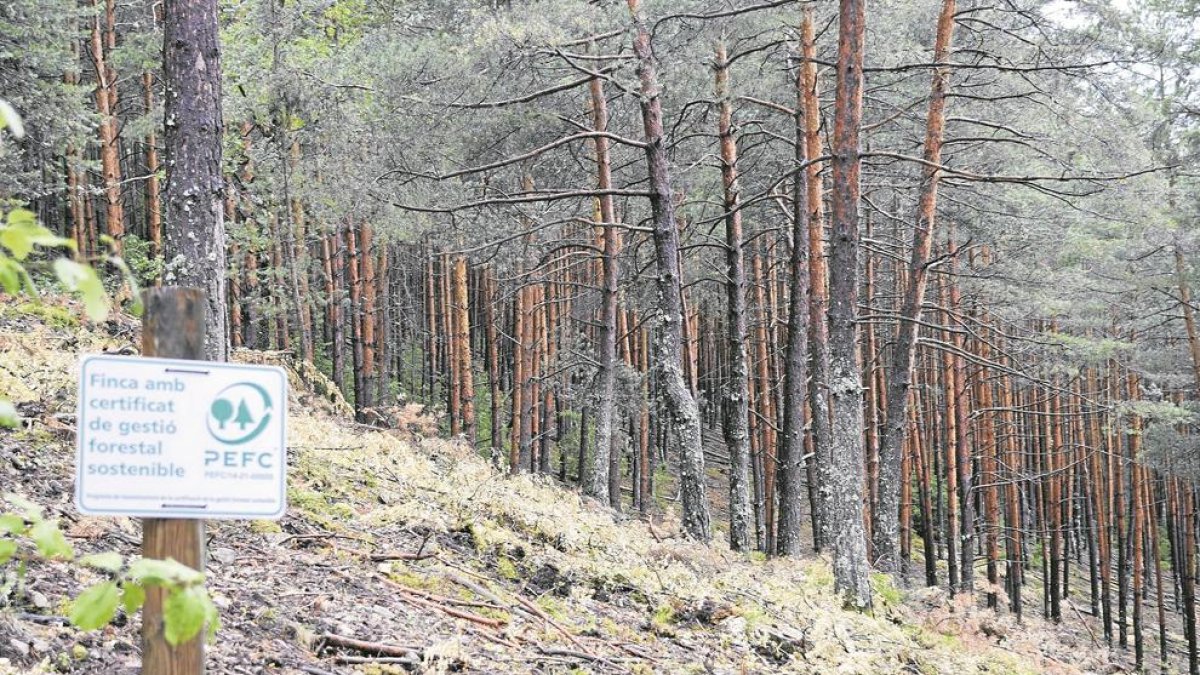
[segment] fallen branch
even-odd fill
[[[1101,646],[1093,630],[1077,607],[1068,599],[1067,603],[1076,614],[1080,622],[1088,632],[1091,641],[1096,648],[1100,648]]]
[[[20,612],[15,615],[17,619],[43,625],[59,625],[66,626],[70,625],[70,621],[67,617]]]
[[[635,657],[657,663],[660,659],[652,655],[625,643],[617,642],[613,643],[616,647]]]
[[[454,606],[482,608],[500,611],[507,611],[511,609],[509,605],[493,595],[489,596],[494,602],[473,601],[448,597],[426,591],[419,591],[410,587],[400,586],[403,591],[429,601],[436,603]],[[384,578],[384,582],[392,584],[396,583]]]
[[[437,553],[417,553],[396,552],[392,553],[388,553],[368,554],[369,559],[374,562],[381,562],[397,560],[410,561],[419,561],[437,557]]]
[[[477,635],[489,641],[513,650],[519,650],[521,645],[501,637],[496,633],[489,631],[484,631],[478,632],[472,631],[472,635]]]
[[[600,658],[592,655],[582,643],[562,626],[547,615],[538,606],[519,595],[515,595],[516,599],[521,605],[534,614],[553,627],[565,637],[573,644],[593,659]]]
[[[368,559],[373,562],[382,562],[398,560],[407,561],[418,561],[438,557],[436,552],[425,553],[419,552],[414,553],[404,552],[376,553],[371,553],[354,548],[345,546],[337,546],[335,543],[335,548]]]
[[[366,657],[344,656],[335,657],[335,662],[345,665],[364,664],[393,664],[400,665],[417,666],[421,665],[421,660],[404,657]]]
[[[321,532],[323,533],[300,534],[291,535],[279,541],[277,545],[282,546],[293,541],[305,541],[323,539],[343,539],[370,543],[369,539],[359,536],[330,532]]]
[[[366,641],[330,633],[324,633],[318,640],[318,652],[325,647],[339,647],[377,656],[401,657],[414,656],[420,659],[422,652],[421,648],[405,645],[395,645]]]
[[[548,656],[559,656],[578,659],[592,662],[602,660],[598,657],[588,653],[565,649],[537,646],[538,653]]]
[[[456,609],[436,600],[430,598],[422,597],[413,590],[382,577],[378,577],[383,581],[397,590],[400,597],[413,604],[424,607],[438,610],[450,616],[468,621],[494,629],[499,629],[506,625],[504,621],[487,617]]]
[[[483,586],[461,576],[450,570],[441,570],[444,576],[454,582],[473,592],[477,595],[502,607],[508,605],[504,601],[491,591]]]
[[[296,667],[299,671],[308,675],[338,675],[335,673],[315,666],[301,665]]]

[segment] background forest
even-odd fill
[[[80,257],[102,267],[109,252],[122,256],[145,284],[167,284],[211,266],[224,337],[233,348],[280,351],[333,379],[364,424],[399,425],[418,403],[443,413],[444,433],[462,437],[509,471],[549,473],[617,509],[676,514],[689,537],[776,555],[831,551],[839,590],[852,606],[870,605],[870,568],[980,596],[1019,616],[1028,602],[1056,622],[1073,596],[1099,618],[1108,643],[1134,648],[1138,665],[1158,660],[1198,673],[1196,629],[1200,347],[1190,286],[1197,274],[1200,6],[1191,0],[880,2],[714,1],[220,0],[225,255],[191,260],[165,242],[163,139],[162,3],[151,0],[6,0],[0,7],[0,95],[24,118],[25,139],[0,139],[0,197],[29,205],[47,227],[76,241]]]

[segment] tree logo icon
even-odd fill
[[[207,425],[209,433],[215,440],[230,445],[239,445],[250,441],[259,436],[267,427],[271,419],[273,403],[268,393],[263,387],[251,382],[241,382],[229,386],[219,392],[207,409]]]

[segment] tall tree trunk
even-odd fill
[[[614,428],[614,403],[617,362],[616,354],[619,268],[618,259],[621,247],[621,232],[615,225],[615,212],[612,196],[605,194],[598,197],[598,209],[602,231],[600,325],[598,351],[599,370],[598,375],[599,390],[595,412],[596,428],[593,458],[584,483],[585,492],[603,502],[611,502],[609,479]],[[595,131],[607,131],[608,121],[607,105],[601,81],[594,78],[589,85],[590,97],[589,106]],[[594,140],[598,190],[611,190],[611,169],[608,138],[598,137]]]
[[[76,243],[78,252],[84,256],[90,256],[90,244],[84,204],[85,198],[86,171],[82,166],[83,157],[79,147],[73,142],[68,142],[64,157],[64,164],[67,186],[68,213],[72,227],[71,234]],[[69,69],[63,76],[63,84],[78,86],[80,81],[79,73]],[[73,39],[70,44],[71,62],[78,64],[81,52],[79,40]],[[70,20],[71,31],[78,31],[76,20]]]
[[[171,262],[166,280],[178,285],[204,288],[208,303],[205,356],[210,360],[224,361],[227,355],[226,322],[226,250],[223,207],[221,83],[216,0],[164,0],[163,58],[165,95],[166,222],[165,235],[166,258]]]
[[[373,229],[370,223],[364,222],[358,231],[358,256],[360,267],[359,277],[361,308],[358,318],[362,326],[361,334],[362,350],[362,407],[374,406],[375,402],[373,394],[377,368],[376,359],[376,301],[377,297],[376,286],[377,281],[372,251]]]
[[[767,283],[763,268],[764,255],[755,254],[752,263],[757,315],[755,325],[755,367],[758,384],[755,400],[757,417],[760,421],[758,426],[760,433],[759,454],[762,485],[761,502],[762,524],[762,540],[760,544],[763,551],[772,551],[774,536],[774,494],[776,440],[772,394],[772,379],[770,373],[771,350],[769,325],[768,302],[765,292]]]
[[[244,276],[241,266],[240,247],[234,243],[229,249],[230,271],[230,277],[227,284],[229,323],[229,333],[228,338],[232,349],[243,347],[243,319],[241,289],[241,283]],[[233,223],[235,213],[232,199],[226,199],[226,218],[228,222]]]
[[[1100,451],[1104,449],[1105,438],[1102,429],[1101,412],[1092,412],[1089,416],[1089,426],[1090,446],[1098,449],[1090,454],[1091,490],[1091,506],[1097,526],[1096,533],[1100,583],[1100,605],[1104,635],[1108,644],[1112,645],[1111,578],[1111,558],[1110,517],[1106,475],[1107,462]],[[1099,382],[1094,368],[1088,371],[1089,390],[1095,394],[1100,393]]]
[[[490,444],[493,461],[498,465],[503,445],[501,437],[500,374],[498,335],[495,312],[495,304],[498,300],[494,270],[489,266],[483,270],[483,303],[489,379],[490,425]]]
[[[1197,629],[1196,584],[1198,571],[1197,566],[1197,547],[1196,532],[1200,516],[1196,510],[1196,499],[1194,489],[1184,484],[1180,484],[1179,489],[1181,493],[1182,515],[1180,526],[1182,542],[1182,592],[1183,608],[1188,646],[1189,674],[1194,675],[1200,674],[1200,649],[1198,649]]]
[[[717,46],[715,68],[716,95],[719,112],[718,126],[724,190],[726,274],[726,323],[729,366],[726,383],[723,428],[730,459],[730,548],[741,552],[751,548],[750,466],[748,389],[746,296],[745,292],[746,278],[742,241],[743,237],[739,182],[737,172],[737,148],[732,129],[732,97],[728,81],[727,49],[722,40]]]
[[[1145,580],[1143,566],[1143,555],[1144,551],[1143,540],[1146,514],[1142,504],[1143,478],[1143,470],[1136,462],[1140,422],[1136,416],[1132,420],[1134,434],[1130,436],[1130,454],[1133,461],[1131,469],[1131,489],[1133,518],[1132,522],[1133,584],[1132,592],[1133,610],[1132,614],[1135,652],[1135,667],[1138,672],[1143,671],[1145,658],[1143,620],[1143,596]]]
[[[639,504],[642,514],[648,512],[653,498],[652,476],[654,468],[651,441],[650,391],[649,338],[648,331],[640,325],[637,315],[633,314],[632,325],[637,326],[639,367],[641,378],[641,393],[639,423],[640,478],[639,485]]]
[[[355,412],[360,415],[366,405],[364,401],[364,369],[363,324],[361,320],[363,309],[361,270],[360,258],[362,254],[359,244],[361,240],[356,228],[351,226],[346,229],[348,283],[349,291],[352,352],[352,374]]]
[[[290,262],[288,269],[293,308],[296,318],[300,341],[300,359],[308,363],[312,362],[314,350],[313,325],[307,278],[307,246],[305,232],[305,218],[303,202],[294,192],[294,175],[300,165],[301,157],[300,145],[298,139],[293,138],[289,151],[289,157],[284,186],[288,204],[289,222],[284,243]]]
[[[982,372],[976,383],[980,410],[986,413],[980,420],[982,441],[977,445],[982,455],[981,463],[983,474],[982,479],[984,502],[986,545],[987,574],[989,585],[987,596],[987,607],[997,608],[1000,602],[996,590],[999,585],[999,548],[1000,520],[998,487],[1000,483],[998,469],[1001,458],[999,445],[995,431],[995,414],[993,410],[993,383]],[[991,336],[984,326],[983,337],[979,342],[979,356],[982,361],[987,362],[991,360],[990,342]]]
[[[340,260],[335,235],[331,233],[321,238],[321,249],[325,288],[326,319],[330,327],[330,339],[329,352],[332,365],[332,374],[334,382],[339,389],[344,385],[344,368],[343,345],[344,340],[341,307],[337,279],[342,267],[340,263],[335,264],[335,259]]]
[[[536,286],[531,284],[520,289],[519,296],[520,327],[515,358],[520,360],[520,379],[513,385],[520,389],[519,404],[513,409],[519,420],[519,434],[517,439],[518,461],[518,471],[524,472],[531,471],[533,458],[532,441],[534,433],[533,413],[536,407],[536,400],[534,396],[534,383],[536,375],[534,367],[534,356],[536,337]],[[514,403],[518,402],[514,396]]]
[[[470,335],[470,324],[468,298],[467,261],[465,256],[460,255],[455,258],[453,265],[452,285],[453,289],[453,310],[456,315],[454,323],[455,334],[453,339],[457,346],[460,414],[462,421],[462,428],[469,442],[474,445],[476,438],[474,399],[473,366]]]
[[[390,389],[395,371],[392,356],[392,336],[393,330],[392,311],[395,304],[392,300],[394,296],[391,269],[391,262],[394,251],[384,241],[377,247],[375,267],[376,282],[374,288],[376,311],[376,343],[375,356],[376,368],[374,388],[372,396],[378,405],[385,405],[390,399]]]
[[[956,434],[954,442],[957,455],[955,464],[958,472],[958,501],[961,518],[960,567],[960,583],[962,590],[969,592],[973,589],[974,535],[974,505],[972,487],[973,467],[968,428],[970,404],[967,383],[967,368],[964,353],[964,338],[961,332],[951,332],[949,342],[954,345],[954,353],[950,354],[954,369],[959,375],[955,381],[953,410],[956,417]],[[949,287],[949,309],[952,317],[958,317],[961,304],[961,292],[954,280],[957,273],[952,222],[948,237],[948,248],[952,254],[949,263],[950,282]]]
[[[835,589],[849,605],[863,610],[872,606],[863,516],[863,486],[864,456],[861,369],[857,352],[858,325],[857,321],[860,245],[859,241],[860,157],[859,139],[862,116],[865,0],[840,0],[835,123],[832,152],[832,209],[833,227],[829,269],[830,379],[832,410],[829,462],[820,466],[828,533],[833,549]]]
[[[157,144],[157,125],[151,125],[146,137],[146,165],[148,176],[146,186],[147,229],[151,245],[151,255],[157,258],[163,255],[162,238],[162,217],[161,194],[159,174],[160,166]],[[153,86],[153,74],[149,71],[144,71],[142,78],[144,101],[147,115],[152,115],[154,107]],[[161,282],[161,277],[155,279],[156,284]]]
[[[90,41],[90,50],[96,76],[95,98],[100,119],[98,129],[100,158],[105,202],[105,233],[112,239],[115,252],[119,255],[123,253],[122,243],[124,235],[124,216],[121,189],[120,142],[116,112],[117,102],[117,76],[108,59],[115,46],[115,37],[113,9],[111,3],[106,3],[104,17],[98,11],[94,17]],[[164,45],[164,58],[171,47]],[[93,7],[97,7],[97,0],[92,0]],[[224,303],[220,314],[224,315]],[[172,131],[167,129],[169,139]],[[168,78],[168,88],[172,84]]]
[[[809,353],[808,407],[812,427],[811,440],[813,448],[806,469],[830,464],[831,426],[829,403],[829,355],[827,314],[828,306],[827,269],[821,167],[816,161],[807,168],[807,215],[809,259],[808,337]],[[803,8],[802,29],[802,54],[801,73],[806,155],[810,161],[822,156],[821,121],[816,61],[814,10],[810,4]],[[817,470],[808,471],[813,542],[815,550],[819,551],[828,539],[824,492],[815,486]]]
[[[804,401],[808,375],[810,317],[808,313],[811,291],[809,273],[810,172],[806,168],[795,173],[792,190],[791,243],[789,256],[790,288],[784,380],[783,440],[779,447],[778,465],[779,513],[777,552],[782,555],[798,555],[801,549],[801,528],[802,476],[804,465]],[[807,64],[803,64],[796,75],[796,110],[794,118],[794,159],[798,168],[810,159],[806,138],[806,98]]]
[[[932,462],[929,454],[925,450],[925,440],[922,436],[922,426],[919,419],[921,412],[919,391],[910,410],[913,428],[914,455],[918,480],[919,499],[921,503],[923,548],[925,580],[927,586],[934,588],[937,584],[937,555],[935,545],[935,526],[936,518],[934,513],[931,484],[932,480]],[[924,438],[932,438],[932,433]]]
[[[457,323],[458,317],[454,298],[456,290],[454,284],[451,258],[448,253],[442,253],[441,258],[443,300],[442,305],[444,324],[446,328],[446,349],[449,386],[447,393],[447,413],[450,437],[457,437],[461,432],[461,394],[459,366],[460,362],[458,337],[459,333]]]
[[[251,249],[246,251],[244,258],[244,275],[245,275],[243,296],[244,300],[246,317],[244,322],[245,330],[243,345],[249,349],[257,349],[260,345],[262,316],[260,304],[259,280],[258,275],[258,254]]]
[[[958,416],[955,409],[959,402],[957,380],[963,374],[955,368],[953,355],[948,351],[942,353],[942,373],[945,431],[946,517],[945,540],[947,548],[947,566],[948,588],[952,594],[957,590],[960,577],[958,549],[959,541],[959,497],[957,460]],[[944,299],[948,302],[950,281],[944,279],[941,290]],[[942,313],[944,324],[950,327],[952,318],[948,309]],[[943,330],[943,340],[950,342],[950,329]]]
[[[1050,619],[1056,623],[1061,622],[1063,535],[1065,524],[1062,517],[1062,479],[1060,471],[1063,467],[1063,455],[1065,451],[1060,416],[1060,398],[1056,390],[1047,392],[1046,411],[1046,437],[1049,444],[1046,449],[1048,487],[1047,516],[1050,537],[1048,562],[1050,574],[1047,581],[1050,601]],[[1057,384],[1052,377],[1051,384]],[[967,540],[964,535],[964,547]]]
[[[637,57],[640,82],[640,106],[643,120],[657,269],[658,302],[662,321],[662,335],[659,343],[660,365],[667,404],[680,440],[680,487],[683,505],[683,526],[690,537],[705,542],[711,540],[711,520],[706,489],[706,479],[699,409],[684,378],[682,273],[679,262],[679,238],[666,144],[664,138],[662,104],[650,33],[640,10],[640,0],[626,0],[635,24],[634,51]]]
[[[901,449],[907,424],[907,409],[921,313],[926,293],[936,211],[937,192],[941,173],[939,169],[945,123],[946,92],[948,87],[949,67],[938,65],[933,72],[923,155],[922,181],[908,272],[909,278],[900,313],[888,382],[888,398],[883,439],[880,448],[879,511],[874,520],[873,540],[877,568],[884,573],[898,574],[900,569],[898,519],[899,513]],[[935,65],[949,62],[956,4],[955,0],[944,0],[938,21],[933,58]]]

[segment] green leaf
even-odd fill
[[[0,230],[0,244],[7,248],[18,261],[24,260],[32,251],[35,246],[45,247],[74,246],[72,241],[58,236],[37,222],[35,215],[31,212],[24,209],[15,209],[8,214],[7,226]]]
[[[27,229],[37,227],[38,223],[35,215],[31,210],[20,208],[15,208],[8,213],[7,220],[9,226]]]
[[[142,558],[131,563],[127,575],[131,579],[143,585],[151,584],[156,585],[179,585],[200,583],[205,579],[203,574],[170,558],[165,560]]]
[[[16,507],[26,520],[33,522],[38,522],[43,520],[41,507],[35,503],[21,496],[14,493],[8,493],[4,495],[4,499],[11,504]]]
[[[89,555],[84,557],[78,561],[82,564],[116,574],[120,571],[124,564],[124,560],[122,556],[116,552],[109,551]]]
[[[0,539],[0,565],[6,564],[15,554],[18,548],[17,542],[11,539]]]
[[[131,581],[127,581],[121,585],[123,590],[122,597],[122,604],[126,613],[131,615],[140,609],[145,601],[146,593],[143,586]]]
[[[129,267],[123,258],[116,256],[109,256],[108,262],[118,268],[130,290],[130,296],[134,299],[129,311],[136,316],[141,316],[143,309],[141,299],[141,293],[136,276]]]
[[[204,587],[198,584],[177,589],[169,593],[164,603],[164,636],[169,644],[178,645],[195,637],[204,626],[210,614],[209,608],[211,602]]]
[[[22,228],[8,226],[0,231],[0,244],[7,248],[15,259],[19,261],[23,261],[33,249],[33,245],[26,233]]]
[[[7,400],[0,399],[0,428],[16,428],[20,426],[21,419],[15,408],[11,402]]]
[[[21,118],[10,104],[3,99],[0,99],[0,129],[7,127],[16,138],[22,138],[24,135],[24,128]]]
[[[79,293],[85,304],[85,308],[88,315],[93,321],[101,321],[105,319],[109,310],[109,303],[102,284],[96,271],[90,267],[65,258],[60,258],[54,261],[54,269],[58,278],[67,289]]]
[[[205,618],[207,629],[207,639],[211,641],[215,636],[221,625],[219,612],[211,597],[206,591],[204,595],[205,611]]]
[[[48,558],[60,558],[69,559],[73,557],[74,552],[71,546],[66,540],[63,534],[59,529],[56,521],[43,520],[34,524],[30,531],[29,536],[33,539],[42,555]]]
[[[0,533],[7,534],[11,534],[15,535],[24,532],[25,528],[25,519],[19,516],[12,514],[0,514]]]
[[[107,581],[95,585],[84,591],[72,604],[69,619],[74,625],[83,630],[95,630],[108,624],[115,614],[120,600],[120,592],[115,582]]]
[[[21,288],[25,272],[21,265],[4,255],[0,253],[0,288],[3,288],[5,292],[12,294],[17,293]]]

